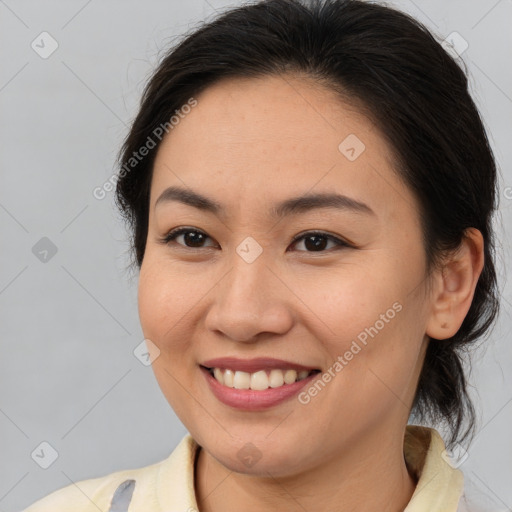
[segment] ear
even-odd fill
[[[442,266],[435,277],[430,315],[428,319],[426,333],[430,337],[436,339],[446,339],[452,337],[459,329],[471,305],[477,283],[484,265],[484,244],[481,232],[474,228],[468,228],[458,249],[446,257]]]

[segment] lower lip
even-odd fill
[[[214,378],[206,368],[200,367],[211,390],[218,400],[227,405],[241,410],[254,411],[263,410],[279,404],[298,394],[301,389],[318,375],[318,373],[314,373],[302,380],[275,388],[268,388],[265,390],[245,390],[230,388],[223,385]]]

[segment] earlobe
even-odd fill
[[[439,271],[431,300],[430,318],[428,320],[426,334],[430,337],[436,339],[446,339],[454,336],[459,329],[471,305],[478,280],[483,268],[484,260],[484,244],[481,232],[474,228],[468,228],[459,248],[445,257],[443,265]]]

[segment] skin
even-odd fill
[[[456,332],[469,308],[482,264],[482,240],[479,231],[470,230],[460,250],[428,277],[416,199],[395,173],[391,149],[373,123],[358,111],[356,103],[342,101],[335,93],[307,78],[289,75],[247,79],[228,79],[210,87],[197,97],[198,105],[174,127],[157,151],[151,188],[147,244],[139,281],[139,314],[144,335],[161,351],[152,366],[165,397],[201,448],[195,464],[195,491],[200,510],[229,512],[242,510],[403,511],[417,483],[408,472],[403,457],[403,437],[429,337],[446,338]],[[239,411],[219,402],[211,392],[198,365],[211,357],[275,357],[327,371],[359,335],[397,302],[402,308],[308,404],[301,404],[296,397],[262,412]],[[330,208],[317,209],[277,219],[271,216],[271,206],[288,198],[316,192],[335,192],[366,203],[374,214]],[[168,186],[178,186],[198,192],[222,204],[225,211],[218,215],[176,201],[154,204]],[[293,236],[312,230],[322,230],[354,245],[345,248],[331,241],[322,251],[313,251],[304,239],[292,243]],[[161,241],[169,231],[182,225],[207,234],[203,247],[187,247],[184,235],[167,244]],[[349,161],[337,146],[351,133],[365,143],[365,149],[355,161]],[[247,236],[254,238],[264,251],[253,263],[247,263],[235,250]],[[249,468],[236,454],[249,441],[262,457]]]

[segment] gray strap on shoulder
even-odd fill
[[[116,490],[113,496],[110,507],[108,512],[128,512],[128,508],[130,504],[134,490],[135,486],[136,480],[130,479],[121,483]]]

